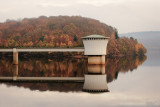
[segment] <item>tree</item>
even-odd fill
[[[73,39],[76,43],[77,41],[77,37],[78,36],[74,35],[74,39]]]
[[[118,39],[119,38],[117,29],[115,29],[115,38]]]
[[[74,46],[73,45],[71,41],[68,41],[68,46],[70,47]]]
[[[134,38],[132,37],[129,38],[132,40],[134,40]]]
[[[39,41],[43,41],[44,40],[44,36],[41,36],[39,39]]]

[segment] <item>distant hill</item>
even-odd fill
[[[142,43],[147,49],[149,51],[154,51],[159,50],[160,52],[160,31],[147,31],[145,32],[136,32],[130,33],[120,34],[121,38],[123,36],[128,37],[132,37],[138,40],[138,42]]]

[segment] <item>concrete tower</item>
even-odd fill
[[[109,37],[104,36],[100,35],[88,35],[90,36],[82,37],[82,38],[85,50],[84,53],[84,55],[88,55],[88,64],[105,64],[105,55],[107,54],[106,51]]]

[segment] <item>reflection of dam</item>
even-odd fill
[[[4,79],[4,78],[0,78],[0,83],[6,84],[8,86],[16,86],[20,87],[29,88],[31,90],[48,91],[46,90],[53,91],[67,92],[70,91],[83,91],[81,90],[88,92],[107,92],[108,90],[106,79],[106,75],[98,76],[94,75],[91,76],[85,75],[85,78],[78,78],[76,77],[75,79],[70,77],[71,78],[67,78],[66,77],[67,81],[62,77],[55,78],[55,77],[48,79],[50,78],[41,77],[43,78],[36,78],[32,77],[29,79],[25,77],[18,77],[16,81],[15,80],[13,81],[13,77],[8,77]],[[86,82],[91,79],[94,80],[91,84],[87,84],[90,82]],[[104,78],[102,79],[101,79],[97,82],[97,77]],[[102,89],[100,90],[99,91],[99,86]],[[100,83],[99,82],[102,84],[95,84],[96,83]],[[9,81],[9,79],[12,80],[12,81]],[[88,80],[85,82],[83,81]],[[3,81],[1,80],[3,79]],[[92,77],[93,76],[93,79]],[[93,85],[94,84],[94,87]]]
[[[83,90],[83,86],[85,82],[89,76],[83,76],[86,75],[101,75],[107,73],[106,77],[107,81],[105,80],[107,82],[111,82],[116,79],[118,79],[118,73],[132,71],[140,65],[146,60],[146,57],[143,57],[143,59],[139,59],[139,57],[134,58],[130,57],[116,58],[108,58],[105,65],[95,65],[87,64],[87,60],[82,59],[84,58],[76,59],[72,59],[68,58],[60,60],[56,59],[52,60],[47,60],[50,58],[42,58],[40,59],[32,58],[32,60],[25,59],[21,60],[19,65],[14,65],[12,64],[12,60],[7,60],[10,58],[6,57],[1,57],[0,62],[0,84],[5,84],[8,86],[14,86],[28,88],[31,90],[35,90],[44,91],[48,90],[51,91],[61,91],[65,92],[72,91],[81,91]]]
[[[21,83],[26,82],[52,82],[53,84],[58,82],[59,84],[59,82],[64,83],[84,83],[83,89],[81,89],[81,90],[89,92],[107,92],[108,90],[106,78],[108,76],[105,73],[105,66],[103,65],[88,65],[88,73],[83,75],[85,76],[83,77],[19,77],[18,74],[18,65],[14,65],[12,66],[12,70],[13,76],[11,77],[0,77],[0,81],[3,82],[10,82],[15,83],[19,82],[17,83],[23,82]]]
[[[25,77],[19,76],[19,74],[18,65],[12,65],[12,76],[8,76],[0,77],[0,81],[67,81],[80,82],[84,82],[85,78],[84,76],[82,77],[33,77],[30,75]],[[85,73],[91,74],[98,74],[102,75],[100,74],[105,74],[105,65],[88,65],[88,72]],[[26,72],[28,72],[27,70]],[[85,75],[87,74],[83,74]]]

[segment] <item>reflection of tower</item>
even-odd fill
[[[93,75],[85,74],[85,80],[83,88],[84,91],[91,92],[108,92],[108,88],[106,78],[107,75],[106,74],[104,75]]]
[[[88,74],[105,74],[105,65],[101,65],[97,64],[99,65],[94,65],[88,64]]]
[[[104,66],[102,65],[88,65],[88,74],[85,74],[85,80],[83,88],[83,91],[92,92],[108,92],[107,79],[107,75],[105,73],[105,64]]]
[[[88,64],[105,64],[105,60],[106,50],[108,42],[109,37],[107,37],[100,35],[88,35],[90,36],[82,37],[85,50],[84,55],[88,55]]]
[[[17,80],[18,74],[18,65],[13,65],[12,69],[13,75],[13,80]]]
[[[13,48],[13,64],[17,65],[18,63],[18,52],[16,48]]]

